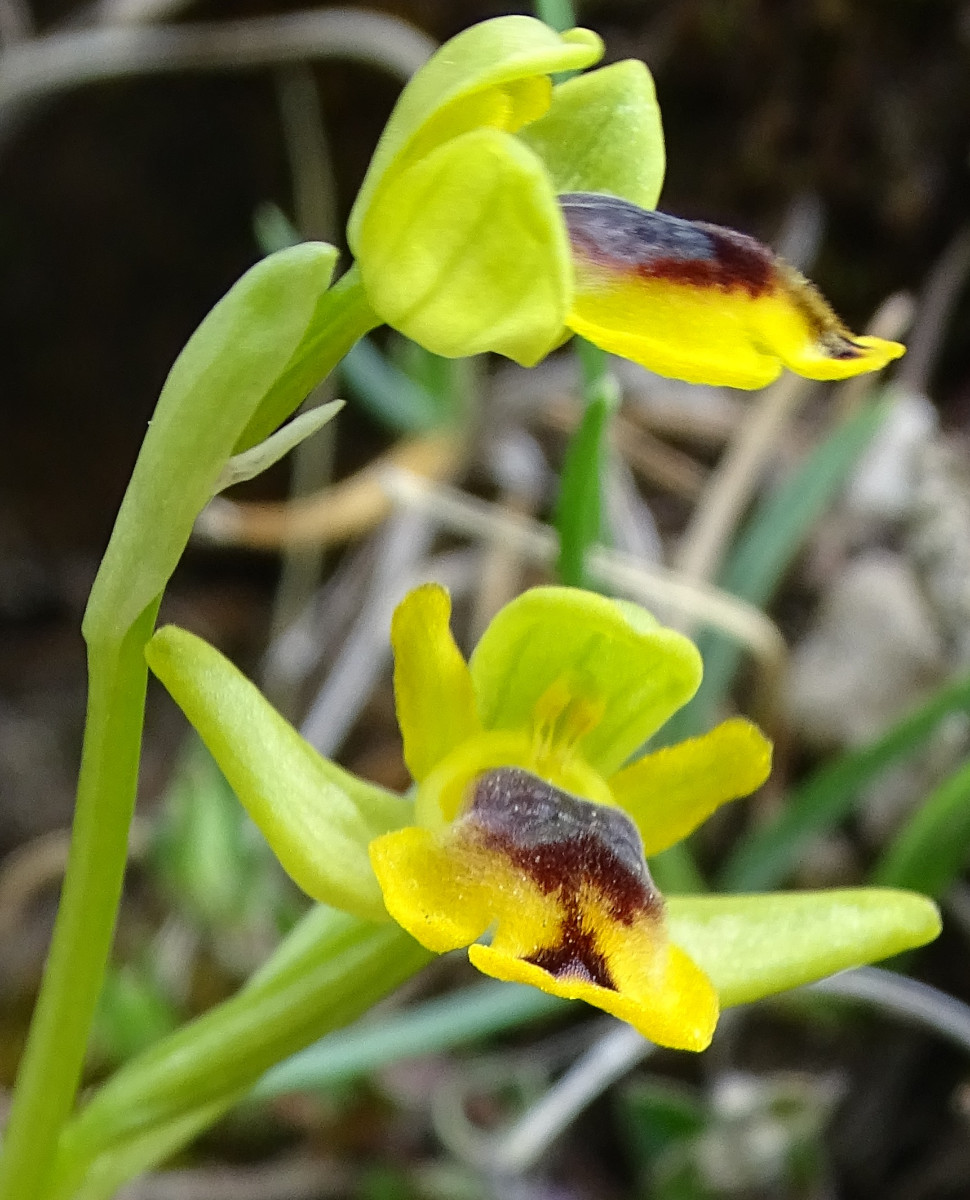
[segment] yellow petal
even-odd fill
[[[872,336],[858,336],[845,326],[813,284],[782,260],[776,258],[774,262],[777,279],[777,290],[773,296],[754,306],[755,325],[752,334],[776,353],[790,370],[811,379],[826,381],[840,380],[880,369],[905,354],[905,345]]]
[[[405,170],[389,176],[362,220],[356,247],[361,277],[371,308],[384,321],[433,352],[446,357],[459,357],[494,350],[531,367],[560,340],[571,296],[572,268],[564,224],[550,180],[539,158],[511,134],[492,128],[480,128],[445,141]]]
[[[749,794],[766,781],[771,768],[771,745],[756,726],[743,719],[732,719],[721,724],[706,734],[647,755],[614,775],[608,782],[614,801],[630,815],[640,832],[647,858],[660,852],[688,835],[723,803]]]
[[[856,337],[843,324],[812,285],[755,239],[725,228],[646,211],[614,197],[578,193],[561,197],[576,268],[576,292],[568,326],[603,348],[637,362],[661,374],[698,383],[757,389],[774,380],[785,366],[810,378],[832,381],[879,369],[906,351],[900,344],[871,337]]]
[[[512,133],[540,117],[548,110],[552,95],[552,83],[548,76],[541,75],[515,80],[464,96],[439,110],[420,131],[396,165],[399,170],[416,161],[446,141],[478,128],[487,127]]]
[[[642,1034],[664,1045],[697,1050],[708,1045],[717,1019],[717,1000],[709,981],[687,955],[667,941],[662,899],[650,880],[635,827],[618,809],[580,800],[517,768],[501,768],[483,774],[472,787],[463,813],[453,825],[438,831],[413,828],[387,834],[371,844],[371,858],[389,913],[426,947],[440,952],[475,940],[492,927],[491,946],[471,946],[470,960],[487,974],[533,984],[553,994],[582,999],[631,1022]]]
[[[515,15],[477,23],[444,44],[408,82],[387,122],[348,222],[348,243],[359,258],[358,236],[366,213],[379,201],[376,194],[386,180],[446,141],[483,126],[511,131],[541,115],[549,104],[549,74],[586,67],[601,57],[604,47],[596,34],[579,28],[559,34],[533,18]]]
[[[397,715],[403,738],[405,760],[413,777],[420,782],[441,759],[464,740],[475,735],[481,729],[468,668],[452,636],[449,625],[451,605],[448,593],[438,585],[426,584],[410,592],[397,608],[392,619],[391,638],[395,661],[394,680]]]

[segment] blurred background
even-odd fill
[[[667,565],[758,607],[784,634],[785,654],[704,628],[713,684],[682,731],[735,709],[758,717],[779,741],[779,773],[764,795],[709,828],[692,851],[706,880],[733,886],[911,883],[945,899],[949,925],[942,941],[905,967],[939,989],[916,1029],[886,990],[848,1009],[820,996],[735,1014],[702,1060],[646,1052],[588,1013],[525,1014],[494,1006],[475,1028],[474,1005],[492,1003],[460,962],[441,961],[381,1016],[413,1044],[406,1017],[447,1031],[389,1067],[371,1045],[307,1081],[275,1084],[166,1172],[132,1187],[131,1197],[643,1197],[944,1198],[970,1195],[970,1092],[967,1087],[970,891],[962,876],[970,843],[970,681],[970,4],[952,0],[588,0],[577,16],[605,38],[607,60],[642,57],[655,75],[668,145],[664,211],[733,226],[770,243],[813,278],[848,324],[909,342],[893,378],[827,388],[784,380],[756,396],[677,385],[616,363],[622,399],[606,488],[608,541],[649,571]],[[479,19],[530,8],[440,0],[298,10],[240,0],[0,0],[0,1082],[9,1087],[49,934],[71,809],[84,706],[82,609],[156,398],[171,362],[205,312],[262,253],[303,235],[343,243],[343,225],[399,86],[436,44]],[[497,361],[451,364],[379,333],[324,388],[352,402],[313,444],[206,513],[162,614],[206,636],[254,676],[321,749],[386,786],[406,787],[385,653],[388,613],[411,581],[434,576],[452,586],[466,649],[501,602],[549,573],[540,553],[503,544],[503,519],[548,520],[567,438],[581,411],[579,373],[568,349],[529,374]],[[234,989],[295,919],[303,906],[165,697],[152,693],[129,891],[91,1063],[92,1079]],[[387,497],[373,466],[392,460],[418,474]],[[563,1100],[562,1071],[573,1069],[581,1101]],[[662,613],[699,630],[703,611]]]

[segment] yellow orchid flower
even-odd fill
[[[573,333],[663,374],[694,382],[756,388],[776,378],[784,367],[816,379],[839,379],[880,368],[904,352],[900,344],[851,335],[812,286],[761,244],[739,232],[654,213],[665,170],[663,134],[653,82],[643,63],[628,59],[554,84],[554,73],[589,68],[602,56],[602,42],[591,30],[575,29],[559,34],[528,16],[506,16],[472,26],[445,44],[405,87],[379,142],[348,224],[348,240],[356,260],[359,288],[377,321],[384,321],[439,355],[454,357],[491,350],[531,366]]]
[[[566,588],[537,588],[516,599],[495,618],[466,666],[450,632],[448,595],[434,584],[414,590],[398,607],[392,626],[397,704],[407,763],[418,785],[415,810],[419,824],[376,838],[369,851],[389,913],[419,941],[439,953],[468,945],[471,960],[483,973],[592,1003],[626,1020],[655,1042],[697,1051],[709,1044],[718,1016],[717,996],[705,973],[666,936],[662,902],[643,858],[683,838],[721,802],[749,793],[768,777],[771,748],[755,727],[742,720],[727,721],[708,735],[621,766],[693,693],[700,681],[700,661],[690,641],[659,626],[637,607]],[[472,944],[494,926],[490,945]]]
[[[923,896],[883,889],[735,896],[659,896],[644,860],[684,837],[721,804],[756,789],[769,773],[770,745],[746,720],[731,719],[701,736],[635,759],[642,746],[696,690],[702,671],[694,645],[633,604],[566,587],[537,588],[520,595],[495,616],[466,664],[451,635],[448,593],[430,584],[407,595],[392,620],[397,708],[407,762],[417,784],[412,797],[398,796],[352,775],[316,753],[227,660],[195,636],[171,627],[158,631],[146,651],[150,665],[185,711],[288,872],[311,896],[371,921],[396,921],[413,957],[413,938],[435,953],[467,946],[475,967],[496,978],[526,982],[563,997],[585,1000],[623,1019],[661,1045],[698,1050],[709,1044],[720,1006],[746,1002],[928,941],[940,930],[936,907]]]

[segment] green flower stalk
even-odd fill
[[[305,396],[293,368],[306,360],[305,345],[317,346],[318,369],[327,371],[362,333],[359,310],[339,284],[329,287],[337,253],[331,246],[305,243],[263,261],[250,270],[207,316],[174,363],[158,403],[89,600],[82,629],[88,651],[88,705],[70,853],[44,979],[19,1071],[0,1161],[0,1196],[28,1200],[44,1197],[58,1134],[69,1114],[82,1072],[86,1043],[104,973],[120,897],[137,784],[146,677],[143,647],[151,636],[161,596],[185,546],[198,513],[211,498],[230,457],[253,444],[245,431],[262,425],[269,433]]]
[[[720,1005],[753,999],[921,944],[939,932],[938,910],[922,895],[888,890],[662,899],[644,860],[683,838],[720,805],[760,787],[770,769],[770,746],[750,722],[731,719],[700,737],[631,761],[630,756],[694,693],[702,678],[699,656],[688,639],[661,626],[638,606],[574,589],[540,588],[524,593],[495,616],[467,664],[450,635],[448,594],[428,584],[406,596],[392,620],[397,712],[415,790],[413,802],[362,782],[317,755],[218,652],[184,630],[162,628],[147,649],[149,664],[185,711],[289,873],[316,899],[379,920],[394,920],[426,948],[440,953],[468,945],[470,959],[483,973],[598,1005],[661,1045],[701,1051],[712,1038]]]

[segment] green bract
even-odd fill
[[[648,206],[655,204],[663,174],[663,138],[652,82],[644,65],[627,61],[553,87],[551,74],[587,67],[601,56],[602,44],[594,33],[578,28],[561,35],[531,17],[511,16],[478,24],[447,43],[406,86],[381,138],[349,221],[348,237],[370,305],[381,319],[438,354],[457,357],[491,349],[531,366],[563,339],[573,291],[573,272],[564,220],[556,200],[557,192],[580,189],[605,192]]]
[[[224,465],[239,445],[246,427],[264,420],[263,408],[307,332],[329,287],[338,252],[326,243],[306,243],[267,257],[246,273],[204,319],[175,362],[163,388],[91,595],[85,619],[85,635],[89,639],[107,636],[106,631],[126,629],[163,590],[188,541],[194,521],[217,487]],[[275,414],[264,433],[270,432],[297,407],[303,396],[289,394],[284,408]],[[178,464],[178,484],[173,488],[171,470]]]

